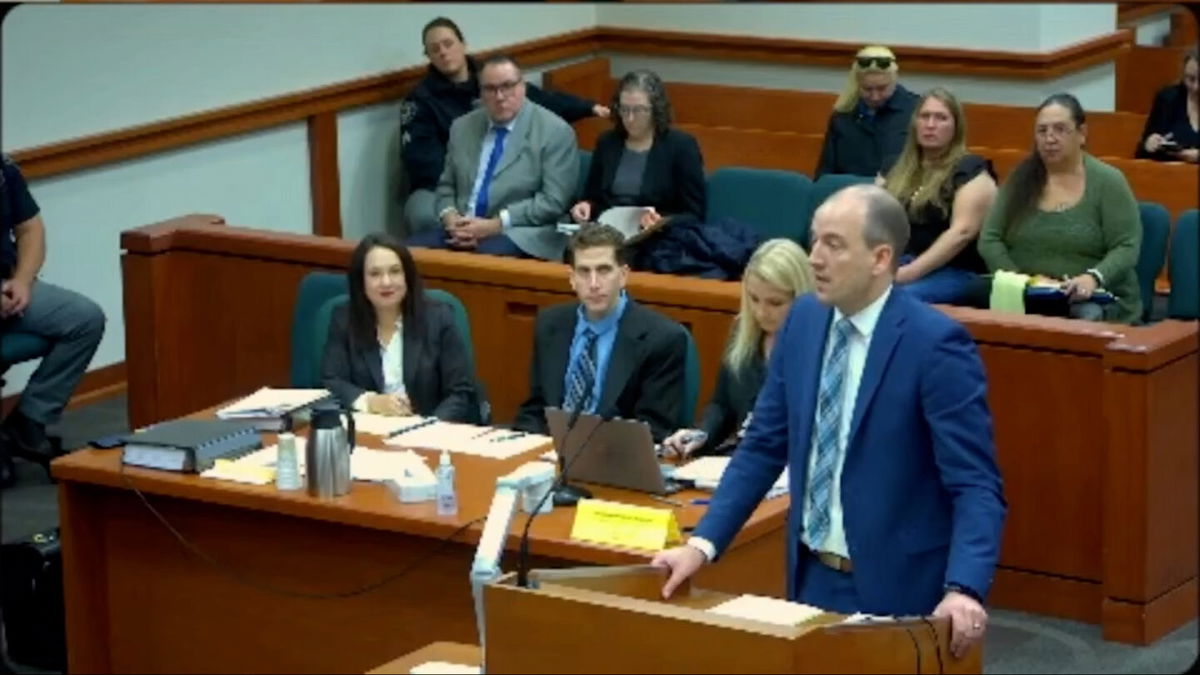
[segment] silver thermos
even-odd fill
[[[320,498],[340,496],[349,493],[351,481],[351,452],[355,445],[355,428],[353,414],[347,410],[344,414],[349,428],[342,427],[343,411],[335,409],[315,409],[312,414],[307,442],[305,450],[307,491],[309,495]]]

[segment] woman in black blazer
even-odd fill
[[[333,311],[321,369],[323,383],[344,405],[358,411],[387,415],[431,415],[447,421],[477,422],[479,407],[466,352],[451,309],[443,303],[427,300],[410,251],[397,239],[387,234],[370,234],[361,241],[352,254],[348,276],[349,302]]]
[[[702,156],[696,139],[688,133],[670,127],[671,108],[661,79],[652,71],[638,70],[625,75],[616,88],[611,106],[614,128],[601,134],[596,143],[586,182],[583,199],[571,208],[571,217],[579,224],[598,219],[605,210],[613,206],[638,206],[649,207],[642,217],[642,229],[659,225],[666,217],[687,214],[703,221],[706,213],[706,187]]]
[[[1200,159],[1200,87],[1200,63],[1196,50],[1192,49],[1185,53],[1181,83],[1163,88],[1157,95],[1147,119],[1141,139],[1135,153],[1135,157],[1162,161],[1185,161],[1195,163]]]
[[[795,298],[812,290],[814,283],[813,271],[805,251],[790,239],[779,238],[766,241],[751,256],[743,278],[740,310],[734,321],[721,365],[715,392],[706,409],[700,429],[680,429],[664,440],[662,445],[667,452],[681,457],[731,454],[736,447],[765,379],[767,366],[777,332],[786,318]]]

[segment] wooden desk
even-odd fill
[[[987,369],[998,453],[1009,509],[992,604],[1101,624],[1107,639],[1148,644],[1196,615],[1197,537],[1197,323],[1170,321],[1138,328],[943,306],[973,334]],[[314,269],[345,270],[353,241],[211,225],[215,217],[194,216],[124,232],[122,239],[130,419],[136,425],[210,406],[264,384],[286,385],[293,304],[299,279]],[[413,250],[427,285],[452,291],[464,301],[472,323],[478,373],[489,388],[496,420],[508,420],[526,394],[534,315],[541,306],[573,300],[563,265],[442,251]],[[629,283],[630,295],[690,327],[701,355],[701,405],[710,397],[726,337],[740,298],[739,284],[634,272]]]
[[[119,451],[82,450],[56,460],[63,547],[69,672],[312,672],[362,672],[438,639],[478,642],[469,578],[470,565],[497,477],[538,455],[539,450],[505,461],[466,456],[456,458],[460,504],[459,517],[437,517],[433,503],[401,504],[380,484],[355,482],[349,495],[322,501],[302,492],[279,492],[272,486],[251,486],[169,472],[120,467]],[[763,502],[721,565],[705,569],[704,585],[729,591],[776,595],[784,591],[784,529],[788,497]],[[605,548],[568,539],[575,509],[559,508],[538,517],[531,528],[531,563],[537,567],[646,563],[652,553]],[[593,486],[596,497],[662,508],[643,494]],[[502,567],[515,570],[517,545],[526,516],[517,514]],[[706,507],[688,506],[676,510],[681,526],[694,526]],[[151,505],[196,551],[184,545],[146,505]],[[363,436],[358,444],[380,446],[380,438]],[[701,495],[684,492],[681,501]]]

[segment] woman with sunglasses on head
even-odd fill
[[[700,148],[693,135],[671,127],[671,107],[660,77],[648,70],[636,70],[625,75],[618,84],[612,99],[613,129],[602,133],[596,143],[585,185],[583,198],[570,209],[571,219],[580,224],[597,219],[605,210],[613,206],[636,206],[647,207],[641,218],[642,229],[659,225],[668,216],[687,214],[703,220],[706,212],[706,185]]]
[[[898,83],[898,63],[892,51],[885,46],[871,45],[863,48],[857,53],[850,69],[845,87],[836,102],[826,131],[823,149],[814,175],[816,179],[825,174],[849,174],[874,177],[887,171],[903,149],[910,120],[919,97]]]
[[[1194,163],[1200,161],[1200,89],[1200,62],[1197,50],[1193,48],[1185,53],[1181,80],[1178,84],[1170,85],[1159,91],[1148,116],[1142,136],[1136,151],[1135,157],[1163,161],[1184,161]]]
[[[478,106],[480,99],[477,61],[466,53],[466,43],[460,28],[451,19],[439,17],[426,24],[422,31],[423,50],[429,60],[428,73],[401,104],[401,158],[411,191],[405,204],[405,218],[409,235],[441,226],[434,208],[436,186],[442,172],[451,122]],[[570,123],[591,116],[609,117],[609,109],[603,105],[567,94],[546,91],[526,82],[526,94],[528,99],[548,109]]]
[[[1060,280],[1070,318],[1133,324],[1140,318],[1142,307],[1135,268],[1141,245],[1141,226],[1137,202],[1125,176],[1119,170],[1084,151],[1087,132],[1085,113],[1076,97],[1061,92],[1049,97],[1037,108],[1034,151],[1015,167],[999,191],[979,236],[978,250],[991,271],[1002,270]],[[1116,301],[1104,305],[1092,296],[1099,287],[1109,292]]]

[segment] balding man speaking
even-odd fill
[[[788,527],[788,598],[828,610],[845,613],[949,616],[952,628],[951,650],[958,657],[983,636],[987,617],[983,604],[993,580],[1006,508],[996,461],[984,370],[973,341],[961,325],[893,285],[896,266],[910,233],[904,208],[882,188],[863,185],[846,188],[827,200],[813,216],[811,260],[816,293],[797,299],[778,337],[750,424],[705,514],[687,544],[658,554],[653,564],[671,569],[664,596],[727,547],[785,466],[790,467],[791,504]]]

